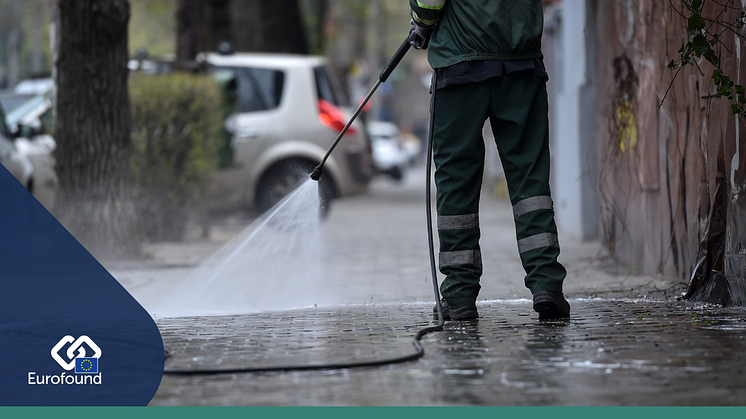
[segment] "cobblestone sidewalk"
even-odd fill
[[[745,359],[746,355],[746,311],[680,303],[619,299],[572,299],[573,317],[568,321],[538,321],[527,300],[502,300],[479,302],[480,320],[447,323],[444,331],[426,335],[422,340],[426,355],[418,360],[375,368],[189,376],[166,375],[151,405],[369,405],[495,405],[607,405],[742,405],[746,399]],[[164,319],[157,321],[171,355],[165,365],[171,369],[197,369],[354,362],[413,354],[412,336],[421,328],[434,323],[428,318],[432,305],[406,304],[351,305],[332,308],[278,311],[247,315]]]

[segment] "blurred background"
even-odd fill
[[[400,0],[128,0],[0,0],[0,101],[5,112],[2,133],[3,164],[88,247],[108,257],[132,257],[141,241],[180,240],[188,223],[208,225],[212,214],[229,211],[265,211],[299,182],[318,161],[410,30],[408,1]],[[746,290],[746,206],[743,196],[746,184],[742,115],[744,66],[741,55],[746,17],[741,1],[545,0],[543,49],[549,76],[553,192],[558,225],[563,234],[600,242],[605,256],[630,272],[711,281]],[[322,203],[364,192],[375,176],[398,182],[412,166],[421,165],[427,132],[430,70],[426,52],[410,51],[355,123],[322,181]],[[498,198],[506,196],[502,173],[495,149],[490,145],[484,182],[486,192]],[[493,141],[486,127],[486,142]]]
[[[376,80],[382,68],[409,33],[410,21],[407,2],[376,2],[312,0],[265,2],[241,0],[141,0],[114,2],[84,17],[80,10],[65,9],[66,2],[2,0],[0,4],[0,97],[6,116],[27,112],[31,99],[45,103],[23,126],[24,134],[15,123],[5,136],[17,144],[44,135],[45,169],[48,177],[38,182],[23,155],[13,157],[25,164],[3,162],[36,197],[87,244],[103,253],[137,253],[137,248],[121,249],[121,243],[139,240],[123,232],[98,230],[88,238],[95,209],[80,209],[80,201],[106,199],[79,195],[90,188],[90,179],[108,175],[82,169],[67,158],[102,136],[92,133],[90,139],[80,138],[81,125],[65,127],[70,118],[90,118],[82,108],[99,104],[65,103],[66,87],[54,63],[67,39],[75,43],[69,53],[71,82],[90,86],[94,80],[85,70],[84,55],[102,60],[116,46],[112,39],[93,45],[110,34],[83,19],[102,22],[110,12],[124,21],[129,84],[131,128],[129,172],[134,199],[128,212],[135,212],[139,231],[149,240],[180,240],[191,222],[205,222],[211,213],[233,211],[266,211],[311,171]],[[374,175],[400,181],[408,167],[421,162],[428,118],[430,69],[424,53],[410,54],[378,92],[346,136],[341,159],[332,158],[325,175],[327,200],[364,192]],[[103,80],[106,69],[100,67],[89,70]],[[264,96],[277,96],[276,104],[265,104]],[[306,66],[309,74],[295,73],[296,66]],[[333,115],[324,128],[318,119]],[[104,123],[91,116],[91,124],[99,126]],[[59,115],[76,108],[81,114]],[[105,243],[106,234],[120,239]],[[63,127],[54,127],[54,120],[62,120]],[[183,131],[189,130],[188,138],[178,138]],[[100,152],[87,158],[102,160]],[[367,121],[376,121],[370,133]],[[81,32],[76,41],[70,31]],[[123,154],[112,164],[122,164]],[[100,189],[111,189],[111,181]]]

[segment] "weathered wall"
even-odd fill
[[[726,185],[726,237],[723,245],[727,277],[744,279],[743,263],[746,243],[746,200],[742,193],[746,188],[745,146],[746,125],[731,114],[729,100],[713,96],[712,66],[702,60],[697,67],[688,66],[679,72],[672,84],[673,73],[668,71],[667,63],[678,56],[678,51],[688,38],[685,19],[674,11],[671,4],[683,10],[679,1],[617,0],[595,0],[595,17],[597,51],[596,60],[598,100],[597,131],[599,168],[598,197],[604,241],[618,262],[633,271],[648,274],[660,273],[689,281],[700,247],[700,242],[708,229],[714,203],[719,158]],[[746,69],[740,55],[745,41],[730,33],[722,37],[725,45],[717,48],[723,71],[740,84],[746,84]],[[732,22],[741,10],[741,2],[729,1],[732,8],[720,17]],[[718,5],[708,0],[703,15],[713,17],[721,10]],[[662,107],[657,107],[671,85]]]

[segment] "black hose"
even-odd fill
[[[437,330],[442,330],[444,321],[438,286],[433,238],[433,234],[431,201],[431,178],[432,174],[434,123],[434,112],[436,100],[437,80],[437,70],[432,73],[431,90],[431,95],[430,114],[427,147],[426,157],[427,161],[426,168],[426,212],[428,239],[429,254],[431,271],[432,283],[437,310],[438,320]]]
[[[416,352],[410,355],[378,360],[324,364],[293,365],[277,366],[228,368],[222,369],[165,369],[163,374],[184,375],[205,375],[226,374],[289,371],[347,369],[365,367],[373,367],[406,362],[421,358],[425,352],[420,342],[421,338],[429,333],[442,330],[444,322],[440,300],[435,262],[432,221],[431,198],[432,146],[433,141],[434,113],[437,79],[434,71],[432,81],[432,92],[431,96],[429,130],[428,136],[426,174],[426,214],[430,263],[433,288],[438,316],[438,325],[422,328],[412,339]]]

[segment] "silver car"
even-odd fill
[[[207,65],[216,77],[233,79],[237,95],[237,111],[225,120],[225,128],[232,133],[233,166],[218,171],[213,192],[222,191],[223,199],[227,194],[231,201],[264,211],[272,207],[308,177],[347,122],[351,112],[335,83],[323,57],[278,54],[238,53],[227,55],[216,54],[200,54],[198,60]],[[363,127],[356,121],[327,161],[320,182],[320,196],[323,210],[328,210],[329,201],[335,197],[365,192],[373,171],[371,160],[371,146]]]
[[[17,148],[14,139],[15,136],[7,126],[5,122],[5,115],[0,105],[0,162],[24,187],[29,188],[30,186],[33,167],[27,157],[20,153]]]
[[[58,182],[55,169],[55,160],[52,154],[56,146],[56,142],[49,133],[49,126],[51,122],[51,100],[45,95],[6,95],[0,98],[0,103],[10,108],[8,113],[1,118],[5,124],[0,129],[5,131],[4,139],[0,139],[0,160],[29,191],[49,210],[53,208]]]

